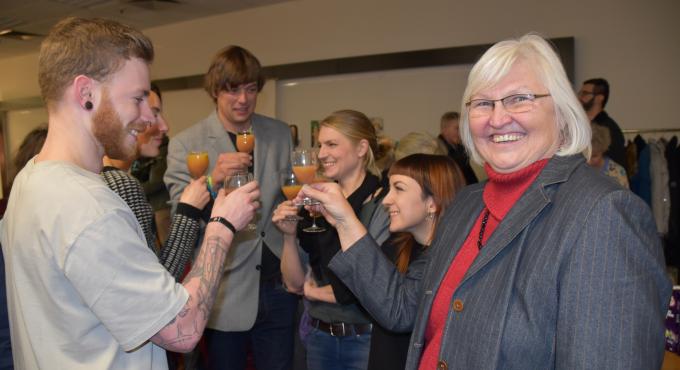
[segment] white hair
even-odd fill
[[[488,49],[471,70],[463,97],[461,112],[460,133],[461,139],[472,159],[479,164],[483,164],[484,160],[474,146],[469,126],[469,115],[466,103],[470,101],[471,97],[480,91],[494,86],[507,75],[515,63],[519,61],[526,62],[529,67],[535,71],[539,79],[551,95],[556,115],[555,121],[560,133],[560,144],[556,155],[564,156],[582,153],[588,160],[591,154],[591,134],[590,123],[567,77],[562,64],[552,45],[542,37],[535,34],[527,34],[518,39],[512,39],[499,42]]]

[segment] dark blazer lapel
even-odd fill
[[[431,276],[431,282],[436,284],[436,286],[432,286],[433,290],[437,290],[449,268],[453,260],[458,253],[483,208],[482,198],[483,188],[483,184],[476,184],[468,187],[456,196],[455,200],[446,210],[444,217],[439,221],[436,234],[432,245],[433,249],[427,253],[431,253],[429,271],[424,276]],[[432,285],[428,282],[428,286]]]
[[[545,190],[550,185],[566,181],[578,165],[584,160],[581,155],[566,157],[553,157],[535,181],[520,198],[503,220],[494,231],[468,271],[461,284],[487,264],[516,238],[538,215],[551,201],[549,192]]]

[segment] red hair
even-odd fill
[[[422,199],[431,196],[437,208],[434,215],[434,222],[436,226],[440,216],[452,201],[459,190],[466,184],[461,171],[454,161],[447,156],[424,154],[417,153],[403,158],[393,164],[388,175],[402,175],[414,179],[420,186],[422,190]],[[407,269],[410,261],[410,257],[415,241],[411,233],[403,232],[396,235],[393,239],[394,245],[397,249],[397,255],[396,264],[399,271],[404,273]]]

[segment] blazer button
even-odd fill
[[[439,362],[438,360],[437,369],[440,370],[446,370],[448,369],[448,365],[446,361],[440,360]]]
[[[259,264],[255,266],[255,269],[258,271],[262,270],[261,269],[261,264],[260,266]]]
[[[457,299],[453,301],[453,306],[452,306],[454,311],[459,312],[463,311],[464,305],[462,300],[458,299]]]
[[[261,232],[261,237],[265,237],[265,232],[263,232],[265,231]]]

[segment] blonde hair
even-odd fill
[[[483,164],[484,160],[474,146],[469,124],[469,115],[466,103],[470,101],[471,97],[480,91],[494,86],[509,73],[513,66],[519,61],[526,62],[535,72],[551,96],[555,109],[555,121],[559,129],[561,142],[556,155],[563,156],[580,154],[589,159],[591,152],[591,134],[590,123],[567,77],[561,62],[553,47],[543,38],[535,34],[527,34],[518,39],[505,40],[497,43],[487,50],[471,70],[463,97],[461,110],[462,114],[460,125],[461,139],[472,159],[479,164]]]
[[[380,177],[380,170],[376,164],[375,159],[375,155],[378,150],[377,135],[374,127],[369,118],[363,113],[353,110],[341,110],[333,113],[327,117],[320,123],[320,127],[329,127],[339,132],[349,139],[354,145],[358,145],[361,140],[367,140],[369,147],[363,160],[363,165],[365,169],[376,176]]]
[[[447,155],[447,151],[442,142],[430,134],[421,132],[411,132],[400,139],[397,144],[395,151],[395,159],[399,160],[409,155],[417,153],[437,155]]]
[[[602,154],[607,151],[611,143],[611,137],[609,128],[594,123],[591,124],[592,136],[592,152],[598,154]]]

